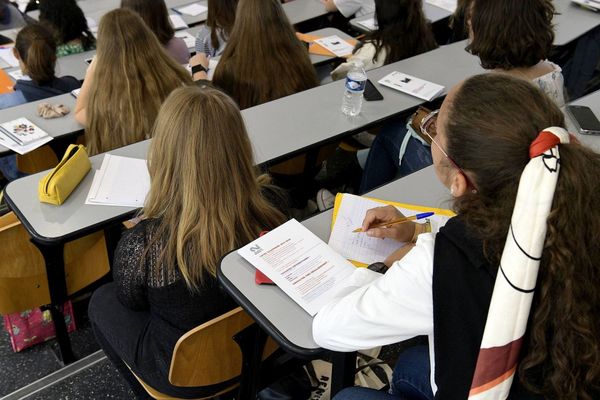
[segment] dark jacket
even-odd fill
[[[56,77],[51,82],[40,84],[30,80],[19,79],[14,87],[14,91],[21,91],[28,102],[31,102],[48,98],[67,93],[75,89],[80,88],[81,84],[79,80],[71,76],[66,76],[58,78]]]

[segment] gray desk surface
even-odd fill
[[[76,100],[71,94],[65,94],[51,98],[29,103],[5,109],[0,111],[0,119],[1,123],[13,120],[20,117],[25,117],[45,131],[52,137],[58,137],[78,132],[84,129],[73,117],[73,112]],[[67,106],[71,109],[71,113],[65,117],[53,119],[44,119],[37,115],[37,105],[44,102],[50,102],[56,104],[63,104]],[[0,154],[6,153],[11,151],[0,144]]]
[[[282,4],[282,6],[288,18],[293,25],[319,17],[328,14],[323,4],[318,0],[295,0],[290,2]]]
[[[93,179],[94,171],[100,168],[104,155],[91,156],[92,169],[63,205],[57,206],[39,202],[37,193],[38,181],[48,172],[42,172],[11,182],[6,189],[8,196],[19,205],[18,209],[14,210],[25,225],[31,224],[36,233],[36,238],[42,241],[47,238],[65,238],[71,233],[83,231],[101,222],[111,221],[136,209],[135,208],[85,205],[85,201]],[[150,142],[148,140],[120,148],[110,152],[112,154],[136,158],[145,158]]]
[[[256,285],[254,281],[255,268],[239,256],[236,252],[231,252],[221,262],[220,269],[223,276],[234,285],[239,292],[246,300],[244,307],[250,304],[271,323],[274,328],[289,342],[302,349],[313,350],[320,348],[313,340],[312,331],[312,317],[276,286],[270,285]],[[437,179],[433,167],[429,167],[384,186],[370,193],[369,196],[390,200],[435,207],[449,207],[450,193]],[[332,212],[330,210],[302,222],[305,226],[323,240],[328,242]]]
[[[439,7],[430,4],[426,2],[423,2],[423,9],[426,17],[431,23],[435,23],[448,17],[453,14],[449,11]],[[366,28],[358,23],[360,21],[367,20],[374,17],[372,13],[370,15],[358,17],[350,20],[350,25],[354,28],[365,33],[370,31]]]
[[[295,24],[328,14],[324,6],[319,0],[296,0],[282,5],[291,23]],[[87,0],[83,1],[79,1],[78,4],[86,16],[93,19],[98,23],[103,15],[111,10],[120,7],[120,0]],[[207,0],[166,0],[166,6],[170,9],[197,2],[206,6]],[[206,21],[206,12],[197,16],[181,15],[185,22],[189,25],[194,25]],[[39,11],[35,10],[28,13],[29,16],[37,20],[39,17]]]
[[[366,126],[374,124],[424,103],[424,101],[378,84],[378,80],[393,71],[399,71],[443,85],[447,90],[467,77],[483,72],[476,57],[464,51],[465,42],[459,42],[413,57],[368,72],[369,78],[384,96],[384,101],[364,102],[360,116],[353,118],[348,117],[339,112],[344,88],[344,80],[337,81],[271,102],[247,109],[242,113],[253,144],[257,164],[291,155],[292,151],[281,151],[285,149],[299,151],[346,134],[359,131]]]
[[[576,135],[581,142],[591,148],[600,154],[600,136],[596,135],[581,135],[576,129],[568,113],[566,113],[566,122],[570,132]],[[570,103],[574,105],[582,105],[590,107],[598,119],[600,119],[600,90],[599,90]]]
[[[553,21],[555,25],[555,38],[554,45],[559,46],[567,44],[600,25],[600,13],[585,9],[574,4],[569,0],[554,0],[554,4],[556,9],[557,14]]]

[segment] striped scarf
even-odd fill
[[[547,230],[547,218],[550,213],[560,168],[560,157],[558,147],[559,143],[569,143],[569,135],[563,128],[551,127],[542,131],[530,147],[530,159],[521,176],[514,209],[493,292],[479,354],[469,396],[470,400],[504,399],[508,397],[517,366],[534,294],[541,257]]]

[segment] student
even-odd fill
[[[433,34],[423,12],[422,0],[400,0],[391,2],[384,0],[375,0],[375,14],[378,25],[378,29],[369,33],[365,37],[355,48],[352,55],[347,62],[340,65],[331,73],[334,80],[344,78],[351,67],[354,60],[361,60],[366,71],[372,69],[429,51],[437,47]]]
[[[432,150],[436,176],[452,192],[456,214],[438,233],[417,234],[422,231],[413,222],[369,230],[373,224],[398,218],[399,214],[393,206],[369,210],[362,225],[370,236],[408,242],[417,237],[416,242],[392,254],[385,263],[391,267],[383,274],[360,268],[350,278],[357,288],[326,304],[313,321],[314,339],[320,346],[337,351],[352,351],[396,342],[420,335],[429,335],[429,346],[414,347],[407,357],[402,353],[394,371],[392,394],[351,389],[340,393],[335,400],[360,399],[466,399],[470,390],[484,332],[487,323],[519,327],[509,332],[525,332],[511,389],[511,399],[597,399],[600,394],[600,349],[598,342],[600,327],[597,317],[600,301],[597,284],[600,273],[600,250],[593,233],[600,229],[600,209],[592,206],[600,195],[597,178],[600,173],[600,155],[572,140],[564,128],[564,116],[556,104],[530,83],[504,74],[486,74],[473,77],[451,90],[437,115],[427,125],[437,127]],[[489,312],[492,295],[497,289],[506,295],[501,300],[500,313]],[[529,284],[523,286],[517,271],[537,267],[539,262],[539,273],[529,276]],[[514,299],[533,302],[530,311],[512,303]],[[495,366],[511,368],[513,364],[503,364],[501,356]],[[527,244],[533,239],[539,252]],[[505,282],[509,274],[514,290]],[[518,334],[504,344],[520,339]],[[491,330],[493,338],[502,332]],[[507,398],[497,395],[483,398]],[[501,254],[503,271],[499,271]],[[555,133],[539,133],[549,129]]]
[[[160,42],[171,56],[180,64],[187,64],[190,56],[188,48],[183,39],[175,37],[175,32],[169,20],[169,14],[166,6],[164,0],[121,0],[121,7],[130,9],[139,14],[147,25],[155,34]]]
[[[530,81],[539,87],[561,107],[565,104],[563,79],[560,67],[546,60],[550,52],[554,38],[552,23],[554,9],[551,0],[473,0],[467,14],[467,24],[470,28],[470,42],[466,49],[479,57],[482,66],[491,71],[510,75]],[[365,192],[389,181],[395,177],[406,175],[431,164],[431,148],[415,133],[411,133],[404,120],[398,120],[385,126],[373,143],[365,168],[360,191]]]
[[[57,56],[61,57],[66,55],[75,54],[95,49],[95,39],[88,27],[87,21],[82,11],[75,0],[39,0],[39,21],[53,30],[56,34],[58,46],[57,49]]]
[[[20,28],[26,25],[25,21],[19,10],[12,4],[7,0],[0,0],[0,30],[7,30],[16,28]]]
[[[153,122],[164,99],[175,89],[191,82],[190,74],[170,56],[166,52],[156,37],[137,14],[127,9],[116,9],[106,14],[100,21],[98,33],[98,47],[96,56],[87,70],[85,80],[75,106],[75,119],[85,126],[85,139],[89,154],[96,154],[143,140],[149,136]]]
[[[214,72],[213,83],[231,96],[238,104],[241,110],[315,87],[318,83],[316,73],[305,47],[297,38],[278,0],[240,0],[237,9],[235,22],[227,45]],[[207,77],[204,72],[196,73],[197,68],[204,69],[208,67],[208,59],[201,54],[190,59],[195,79]]]
[[[209,57],[217,57],[221,56],[225,48],[225,46],[233,28],[238,0],[209,0],[207,5],[208,7],[206,24],[201,27],[196,36],[195,48],[197,53],[202,53]]]
[[[80,87],[80,82],[73,76],[55,77],[56,44],[50,32],[40,24],[32,24],[21,29],[17,35],[13,52],[18,61],[24,77],[16,81],[13,92],[0,95],[0,109],[3,109],[67,93]],[[0,170],[6,179],[10,181],[22,176],[18,171],[16,165],[16,155],[0,157]]]
[[[326,10],[330,12],[334,12],[339,11],[345,18],[349,18],[353,16],[360,17],[374,12],[375,8],[374,0],[323,0]]]
[[[168,378],[172,353],[176,342],[187,331],[234,308],[236,304],[220,290],[216,278],[217,265],[224,254],[253,240],[265,229],[273,229],[287,218],[264,197],[276,193],[266,183],[265,176],[257,176],[252,157],[252,148],[239,110],[230,98],[216,89],[191,86],[175,90],[166,100],[157,117],[153,130],[153,139],[149,153],[150,190],[142,212],[142,221],[123,235],[116,249],[113,270],[115,282],[98,289],[90,300],[89,311],[92,327],[103,350],[139,395],[145,393],[127,367],[152,387],[171,396],[190,398],[204,397],[202,389],[175,387],[170,384]]]

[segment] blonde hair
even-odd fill
[[[193,290],[199,287],[206,273],[215,276],[218,262],[224,254],[256,238],[262,230],[274,228],[285,220],[285,216],[266,201],[262,194],[265,185],[264,177],[257,176],[253,161],[251,145],[239,110],[231,98],[214,88],[199,88],[194,86],[177,89],[169,96],[160,110],[153,129],[153,139],[149,152],[149,171],[151,179],[151,186],[143,212],[144,217],[158,219],[158,227],[152,242],[160,241],[164,244],[159,263],[169,268],[178,267],[188,286]]]
[[[88,125],[85,132],[86,143],[91,154],[96,154],[143,140],[149,135],[155,118],[163,101],[174,89],[191,82],[191,77],[183,67],[179,65],[166,53],[156,37],[139,16],[129,9],[116,9],[106,14],[101,20],[99,26],[95,69],[87,107]]]

